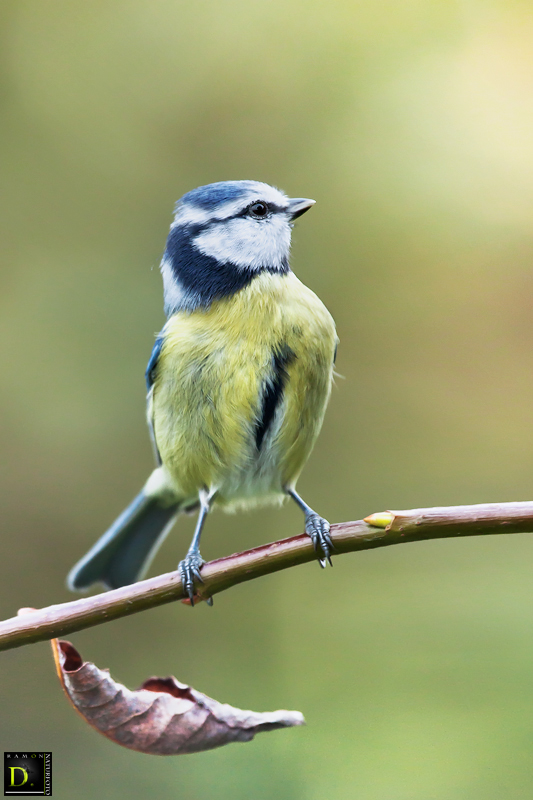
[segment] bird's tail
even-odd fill
[[[150,492],[150,484],[154,482],[150,479],[144,488],[89,551],[73,568],[68,575],[67,586],[74,591],[84,590],[96,583],[101,583],[108,589],[114,589],[137,581],[149,564],[166,535],[172,526],[181,508],[181,503],[174,498],[169,498],[168,492]]]

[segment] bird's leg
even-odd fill
[[[331,556],[334,546],[330,536],[330,526],[329,522],[313,511],[293,489],[286,489],[287,493],[297,504],[301,508],[305,515],[305,532],[311,537],[321,567],[324,568],[327,562],[332,566]]]
[[[178,567],[183,587],[189,598],[192,606],[194,606],[194,579],[196,578],[199,583],[203,583],[200,571],[204,563],[205,563],[200,553],[199,546],[201,534],[209,509],[212,496],[207,494],[207,492],[200,492],[200,509],[194,534],[189,549],[185,558],[179,563]],[[207,600],[208,605],[212,605],[212,597]]]

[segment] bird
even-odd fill
[[[180,512],[198,512],[196,528],[188,552],[178,566],[182,584],[192,606],[199,596],[194,583],[202,584],[200,538],[208,512],[217,506],[230,511],[293,499],[305,515],[305,533],[311,538],[321,567],[326,567],[334,551],[329,524],[296,493],[296,483],[319,434],[331,390],[338,339],[333,318],[316,294],[298,279],[288,264],[293,223],[316,203],[308,198],[290,198],[274,186],[253,180],[230,180],[203,185],[188,192],[177,202],[161,265],[166,323],[157,337],[146,371],[148,425],[157,464],[139,494],[70,572],[66,583],[72,591],[83,591],[98,583],[111,590],[139,581]]]

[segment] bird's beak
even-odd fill
[[[304,213],[308,210],[314,205],[316,201],[311,199],[299,198],[294,198],[289,201],[288,212],[290,215],[290,220],[293,221]]]

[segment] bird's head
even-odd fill
[[[230,295],[243,288],[260,272],[285,273],[289,271],[289,256],[292,222],[313,205],[315,201],[301,198],[291,199],[277,189],[267,184],[254,181],[226,181],[199,187],[187,193],[178,201],[161,266],[164,283],[165,309],[168,315],[180,310],[192,310],[210,305],[213,301]]]

